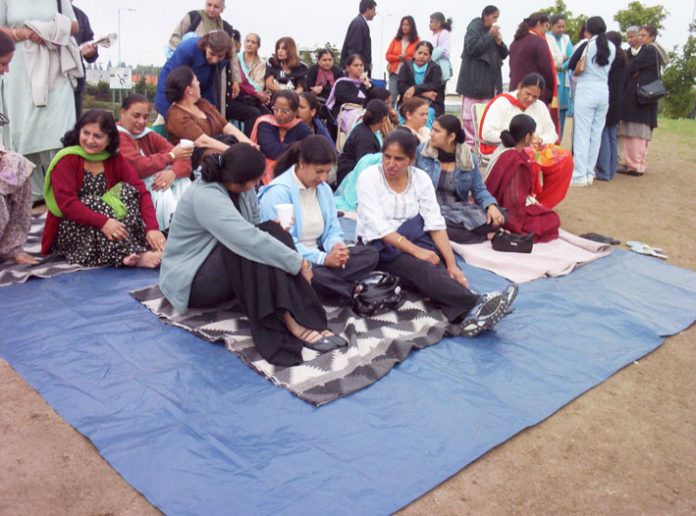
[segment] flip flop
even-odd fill
[[[665,260],[669,257],[661,251],[664,249],[652,247],[642,242],[634,241],[627,241],[626,244],[631,250],[639,254],[656,257]]]

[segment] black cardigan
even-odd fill
[[[319,66],[316,64],[314,64],[309,67],[307,74],[306,81],[307,91],[314,87],[317,79]],[[323,88],[321,93],[317,95],[327,101],[332,87],[326,83]],[[334,80],[344,76],[343,72],[342,72],[338,66],[334,65],[333,64],[332,69]]]
[[[340,184],[344,177],[351,172],[359,160],[367,154],[380,152],[380,145],[379,141],[368,125],[361,123],[353,128],[348,137],[344,146],[343,151],[339,157],[337,171],[337,184]]]
[[[397,85],[400,97],[411,87],[415,86],[415,95],[420,96],[423,92],[434,91],[437,93],[437,98],[432,104],[437,116],[444,114],[444,93],[445,87],[442,81],[442,72],[440,66],[433,61],[429,61],[425,74],[423,83],[419,85],[415,84],[415,74],[413,61],[409,60],[404,63],[399,72]]]
[[[654,45],[650,44],[642,47],[638,55],[634,56],[628,51],[628,60],[626,68],[626,81],[624,90],[621,117],[622,121],[646,124],[652,129],[657,128],[657,103],[646,105],[639,105],[637,98],[637,90],[639,86],[648,84],[659,78],[659,53]]]
[[[335,103],[332,112],[335,118],[337,116],[343,104],[348,103],[358,104],[364,106],[367,101],[367,88],[362,84],[358,86],[349,81],[342,81],[336,84],[334,93]],[[361,91],[364,97],[358,96]]]

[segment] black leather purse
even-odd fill
[[[659,60],[659,54],[656,49],[656,62],[658,74],[658,79],[644,85],[638,85],[637,92],[637,100],[639,105],[648,105],[656,103],[667,94],[667,92],[661,80],[661,72]]]
[[[527,235],[519,235],[503,231],[499,231],[492,239],[492,246],[494,250],[502,252],[531,253],[533,248],[533,240],[534,234],[530,233]]]

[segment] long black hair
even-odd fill
[[[383,153],[390,145],[398,145],[401,149],[411,160],[415,159],[417,147],[420,144],[418,139],[409,129],[398,127],[385,138],[382,148]]]
[[[333,146],[326,137],[318,135],[310,135],[299,141],[295,142],[289,146],[277,160],[274,169],[274,175],[277,177],[295,165],[301,160],[306,164],[323,165],[335,164],[337,160],[336,153]]]
[[[365,111],[363,117],[363,123],[369,126],[377,123],[381,123],[389,114],[389,110],[384,101],[377,99],[371,99],[365,106]]]
[[[616,49],[616,55],[615,60],[620,68],[624,68],[627,62],[627,57],[626,53],[622,47],[623,40],[622,36],[619,32],[611,31],[606,33],[607,40],[612,43],[613,43]]]
[[[186,90],[193,82],[195,75],[192,69],[187,66],[180,66],[171,71],[167,77],[165,83],[165,96],[168,102],[172,103],[180,101],[184,96]]]
[[[440,126],[444,130],[449,134],[455,134],[455,141],[457,144],[461,144],[465,142],[466,137],[460,121],[456,116],[447,114],[445,114],[440,116],[435,120]]]
[[[509,125],[509,129],[503,130],[500,135],[501,140],[504,146],[508,148],[513,147],[524,140],[526,136],[535,132],[536,128],[536,123],[533,118],[525,114],[518,114],[513,117]]]
[[[241,184],[257,180],[262,177],[266,166],[264,156],[261,151],[246,143],[238,143],[232,145],[221,154],[212,154],[205,157],[202,166],[202,180],[206,182],[232,183]]]
[[[609,64],[610,51],[606,34],[606,25],[603,19],[598,16],[589,17],[585,24],[585,31],[596,37],[597,52],[593,59],[593,62],[600,66],[605,66]]]
[[[88,124],[97,123],[100,129],[107,137],[109,141],[105,151],[112,155],[117,153],[119,149],[120,139],[119,132],[112,112],[99,109],[91,109],[82,115],[75,125],[74,128],[66,132],[61,141],[65,147],[80,145],[80,133],[83,127]]]
[[[404,35],[402,31],[402,26],[404,21],[408,21],[410,25],[411,30],[408,36],[408,41],[411,43],[419,39],[416,27],[416,23],[413,17],[409,15],[403,17],[400,21],[398,30],[396,34],[395,39],[399,41],[403,39]]]
[[[534,12],[529,17],[524,19],[519,25],[514,37],[515,41],[519,40],[528,35],[530,30],[534,28],[538,23],[543,22],[549,22],[549,15],[545,13],[541,12]]]

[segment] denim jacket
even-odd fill
[[[460,200],[467,201],[471,192],[477,204],[485,211],[491,204],[497,204],[496,200],[489,192],[484,183],[477,163],[466,144],[458,144],[456,150],[455,183],[456,193]],[[415,166],[426,172],[430,177],[436,189],[439,183],[442,168],[439,160],[437,151],[428,140],[418,146]]]

